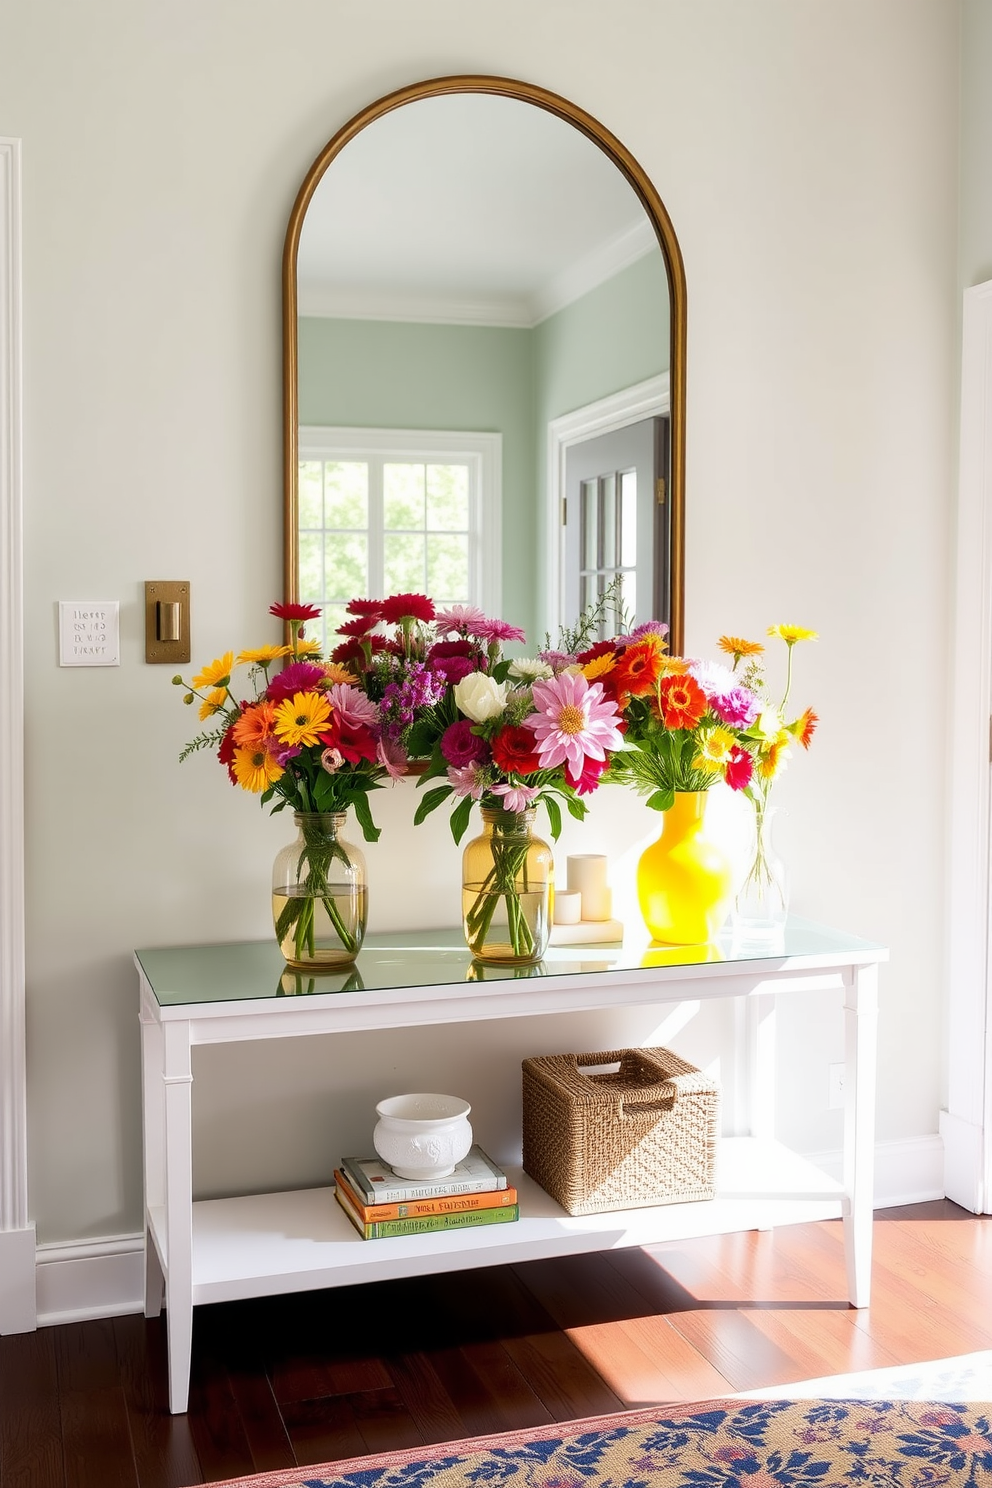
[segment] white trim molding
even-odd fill
[[[564,529],[561,522],[561,502],[565,484],[565,459],[567,450],[573,445],[587,439],[612,432],[644,419],[668,413],[670,408],[670,377],[667,371],[551,420],[547,427],[547,460],[544,535],[548,586],[546,594],[546,621],[542,629],[553,635],[564,620],[561,605],[564,552]]]
[[[0,1334],[30,1331],[36,1326],[34,1226],[28,1220],[26,1064],[25,1045],[23,726],[22,339],[20,141],[0,137],[0,699],[0,939]]]
[[[960,450],[953,656],[954,668],[949,747],[949,870],[947,878],[947,996],[948,1104],[940,1119],[945,1146],[945,1195],[975,1213],[991,1212],[989,1135],[992,1131],[989,960],[990,747],[992,723],[992,281],[965,290],[963,310]]]

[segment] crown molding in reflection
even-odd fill
[[[659,246],[651,225],[645,218],[560,271],[528,296],[463,297],[430,290],[385,291],[368,287],[341,288],[331,284],[299,284],[299,314],[304,317],[488,326],[530,329],[611,279]]]

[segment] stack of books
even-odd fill
[[[334,1173],[336,1198],[353,1225],[366,1240],[506,1223],[519,1219],[518,1191],[508,1183],[507,1176],[478,1146],[474,1146],[449,1176],[430,1182],[402,1178],[378,1158],[344,1158]]]

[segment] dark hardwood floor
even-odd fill
[[[824,1223],[399,1282],[201,1308],[195,1315],[193,1376],[189,1414],[172,1417],[166,1406],[164,1323],[139,1316],[76,1324],[0,1339],[0,1488],[168,1488],[661,1403],[702,1399],[797,1380],[992,1349],[992,1219],[979,1219],[945,1201],[877,1213],[872,1306],[859,1312],[847,1306],[840,1224]]]

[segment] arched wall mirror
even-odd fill
[[[329,638],[350,599],[413,589],[442,602],[470,602],[525,628],[532,651],[605,591],[621,591],[631,620],[667,619],[674,652],[682,649],[686,311],[683,263],[671,222],[654,186],[624,146],[596,120],[568,101],[533,85],[496,77],[459,75],[411,85],[371,104],[331,138],[308,172],[292,210],[284,252],[285,597],[321,604]]]

